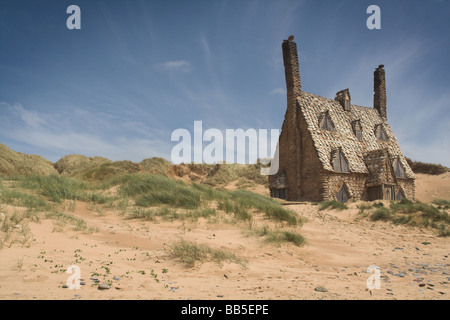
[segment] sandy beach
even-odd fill
[[[438,236],[435,230],[399,225],[380,221],[374,222],[359,216],[358,202],[349,204],[349,210],[318,210],[318,206],[311,203],[295,203],[286,206],[304,218],[304,225],[296,227],[306,239],[306,245],[298,247],[291,244],[276,245],[265,243],[262,238],[251,234],[246,223],[213,223],[204,219],[193,221],[144,221],[126,218],[115,211],[100,210],[87,203],[77,202],[71,213],[82,219],[97,232],[74,231],[67,227],[59,228],[52,219],[28,223],[34,241],[26,245],[14,244],[0,250],[0,299],[43,300],[68,299],[236,299],[240,300],[255,299],[448,299],[450,278],[449,258],[450,250],[448,238]],[[199,263],[189,268],[171,254],[170,245],[181,239],[219,248],[232,253],[246,261],[245,265],[227,262],[222,265],[212,262]],[[427,201],[437,198],[449,198],[449,173],[438,176],[417,175],[417,199]],[[70,265],[79,266],[81,289],[64,288],[71,274],[65,272]],[[380,267],[380,288],[369,290],[367,286],[368,268],[373,265]],[[252,229],[267,223],[262,216],[252,222]],[[25,208],[6,206],[6,212],[19,212]],[[99,290],[99,284],[107,284],[109,289]]]

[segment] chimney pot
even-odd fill
[[[283,56],[285,71],[286,84],[288,96],[296,97],[300,95],[301,89],[301,81],[300,77],[298,56],[297,47],[296,43],[293,40],[294,36],[290,36],[288,39],[283,41],[282,46]]]
[[[383,119],[387,119],[387,108],[386,87],[385,74],[384,65],[379,65],[374,72],[374,108],[377,109],[380,115]]]

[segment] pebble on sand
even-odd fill
[[[317,286],[314,290],[318,292],[328,292],[328,291],[325,287],[321,286]]]
[[[104,283],[103,283],[98,286],[98,290],[105,290],[110,289],[110,286],[108,284]]]

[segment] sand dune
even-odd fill
[[[234,219],[212,220],[201,218],[197,220],[149,221],[130,219],[117,210],[80,201],[66,202],[59,206],[61,210],[85,222],[88,227],[79,232],[55,219],[45,219],[14,225],[14,234],[23,235],[18,242],[11,241],[0,249],[0,299],[32,300],[77,299],[85,300],[106,299],[209,299],[213,300],[282,299],[449,299],[450,269],[449,259],[450,249],[448,237],[439,237],[435,229],[397,225],[381,221],[374,222],[359,215],[358,202],[349,204],[349,209],[343,211],[331,210],[319,211],[318,206],[309,202],[285,205],[305,219],[303,226],[289,227],[268,220],[263,216],[255,216],[251,223]],[[231,190],[248,183],[248,190],[268,196],[267,187],[250,180],[228,182],[229,173],[227,168],[195,167],[191,173],[189,166],[171,167],[159,158],[140,163],[138,170],[169,170],[175,177],[187,180],[214,183],[228,183],[226,187]],[[208,246],[234,255],[247,264],[226,262],[222,265],[209,261],[188,266],[171,253],[170,247],[181,239]],[[450,199],[450,172],[439,175],[416,174],[416,199],[427,203],[437,199]],[[269,244],[253,232],[265,226],[282,230],[296,230],[306,238],[307,243],[300,247],[287,242],[279,245]],[[64,288],[71,274],[65,272],[72,264],[80,268],[81,289]],[[380,288],[368,290],[368,268],[374,265],[380,269]],[[1,204],[0,224],[5,220],[5,215],[24,214],[27,208]],[[100,169],[107,173],[123,170],[134,164],[105,162]],[[82,175],[94,176],[97,171],[84,171]],[[92,159],[82,158],[89,170]],[[99,284],[107,284],[109,289],[99,290]],[[59,164],[67,166],[74,156]],[[3,186],[11,186],[10,181],[3,181]],[[246,168],[234,168],[245,174]],[[43,164],[49,168],[49,163],[43,160]],[[212,177],[211,172],[221,173]],[[17,155],[11,153],[13,161]]]
[[[448,239],[439,237],[431,230],[392,225],[386,222],[374,223],[366,219],[358,219],[356,202],[346,211],[319,211],[313,204],[298,204],[289,206],[308,220],[300,230],[308,242],[302,247],[286,244],[277,246],[264,243],[260,237],[249,235],[246,226],[239,224],[215,224],[201,219],[196,222],[152,222],[126,219],[113,211],[96,212],[86,203],[78,202],[72,214],[83,218],[88,225],[97,227],[98,232],[86,233],[65,228],[63,232],[55,231],[55,221],[49,220],[29,224],[35,240],[30,247],[15,244],[0,251],[0,299],[243,299],[448,299],[450,276]],[[248,261],[247,266],[231,263],[220,266],[211,261],[188,267],[172,256],[167,248],[180,238],[226,250]],[[69,265],[79,265],[83,284],[80,289],[62,288],[69,276],[66,272]],[[369,276],[366,269],[372,265],[380,266],[381,273],[381,289],[368,290],[366,283]],[[95,278],[102,283],[108,283],[112,288],[99,291]],[[254,222],[254,228],[266,223],[262,217]],[[327,292],[314,291],[319,286],[325,287]]]
[[[450,172],[446,172],[446,173],[438,175],[415,174],[416,180],[416,199],[423,202],[430,202],[437,199],[450,199]]]

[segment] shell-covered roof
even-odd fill
[[[299,108],[307,124],[307,128],[311,135],[320,160],[325,170],[333,171],[331,160],[331,155],[332,151],[340,148],[348,162],[350,172],[359,173],[369,173],[368,169],[365,163],[364,158],[365,154],[372,151],[382,149],[387,149],[391,159],[398,158],[405,169],[405,174],[407,178],[414,178],[414,175],[406,160],[394,135],[387,121],[381,117],[376,109],[354,105],[350,105],[350,111],[345,111],[338,101],[322,97],[302,91],[297,98],[297,108]],[[327,113],[331,120],[335,130],[331,131],[319,128],[319,120]],[[357,139],[352,127],[352,122],[359,119],[362,129],[362,142]],[[387,141],[379,140],[375,134],[375,130],[380,124],[388,137]]]

